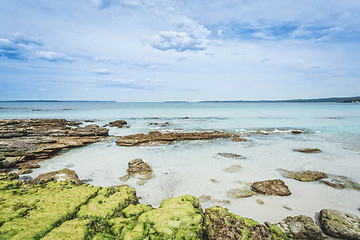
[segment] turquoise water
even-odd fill
[[[278,221],[287,216],[303,214],[313,217],[321,208],[330,208],[358,214],[360,205],[360,191],[333,189],[317,182],[305,183],[283,178],[275,169],[282,168],[293,170],[317,170],[332,174],[346,176],[360,183],[360,104],[320,103],[127,103],[105,102],[44,102],[40,103],[0,102],[0,118],[64,118],[70,120],[94,120],[97,125],[104,125],[113,120],[124,119],[129,123],[130,128],[109,128],[113,137],[86,147],[73,149],[41,163],[41,168],[35,169],[31,176],[35,177],[39,174],[67,167],[75,170],[81,179],[89,179],[93,185],[110,186],[125,184],[118,178],[126,174],[127,162],[135,158],[141,158],[152,166],[156,177],[139,187],[137,179],[130,179],[126,184],[136,188],[138,194],[141,198],[141,202],[158,206],[164,198],[186,194],[201,195],[210,195],[213,200],[202,203],[203,208],[221,204],[235,213],[262,221]],[[228,140],[221,140],[182,142],[161,146],[121,147],[114,144],[118,136],[155,130],[171,131],[220,130],[243,134],[256,132],[271,133],[270,135],[250,135],[247,142],[235,142]],[[258,196],[241,199],[231,199],[225,192],[230,189],[240,188],[251,182],[271,179],[282,178],[293,193],[290,197]],[[244,160],[237,160],[215,157],[220,152],[238,153],[248,158]],[[317,147],[323,151],[318,154],[306,154],[294,152],[293,148]],[[223,169],[235,164],[243,166],[240,172],[226,173]],[[291,134],[291,130],[301,130],[306,133],[296,135]],[[150,123],[162,123],[169,122],[164,128]],[[264,201],[265,205],[257,205],[256,198]],[[218,200],[230,200],[230,204],[219,203]],[[219,183],[213,183],[209,179],[216,179]],[[291,207],[291,211],[282,206]]]

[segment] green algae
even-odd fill
[[[62,240],[70,239],[75,240],[80,240],[89,238],[89,234],[88,227],[91,221],[92,220],[85,220],[73,219],[68,221],[67,221],[60,225],[59,227],[55,228],[46,235],[42,240],[55,240],[53,239]]]
[[[88,204],[81,207],[80,211],[77,214],[78,217],[83,218],[92,218],[96,217],[103,218],[108,218],[114,216],[130,204],[137,203],[137,199],[135,189],[124,186],[125,187],[118,187],[104,188],[99,191],[96,197],[90,200]]]
[[[203,218],[201,208],[198,199],[193,196],[187,195],[175,198],[171,198],[164,200],[158,209],[151,210],[147,207],[147,211],[141,214],[137,219],[135,224],[130,224],[124,219],[119,219],[117,225],[124,226],[120,235],[120,239],[146,239],[144,238],[153,239],[203,239],[203,233],[202,224]],[[144,207],[140,208],[144,210]]]

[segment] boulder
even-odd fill
[[[317,153],[322,152],[320,149],[316,148],[304,148],[302,149],[295,149],[293,150],[297,152],[308,153]]]
[[[78,177],[74,170],[70,170],[70,169],[65,168],[63,169],[43,174],[41,174],[34,179],[35,181],[37,180],[41,180],[43,179],[47,181],[52,180],[60,181],[69,180],[73,180],[76,184],[80,184],[82,183],[80,179]]]
[[[306,182],[315,181],[319,180],[323,178],[327,178],[327,174],[322,172],[316,171],[292,171],[284,169],[278,168],[277,170],[283,177],[290,178],[300,181]]]
[[[267,195],[287,196],[292,194],[291,193],[290,190],[289,190],[287,185],[283,181],[279,179],[274,179],[276,180],[270,180],[255,182],[252,185],[252,189],[256,192]]]
[[[319,226],[317,225],[316,224],[312,218],[302,215],[298,215],[300,216],[290,217],[283,219],[280,223],[274,224],[281,229],[284,234],[291,239],[302,239],[321,240],[325,239],[325,237],[322,232]],[[266,225],[270,227],[271,225],[272,224],[266,223]]]
[[[204,222],[204,226],[206,233],[205,239],[214,240],[224,240],[247,239],[287,239],[280,229],[275,229],[278,231],[273,231],[265,226],[251,219],[242,217],[231,213],[229,213],[228,209],[217,206],[205,210]]]
[[[360,238],[360,218],[354,215],[347,213],[335,210],[329,209],[322,209],[319,214],[319,219],[320,225],[322,229],[327,235],[335,237],[344,239],[359,240]]]
[[[132,176],[142,180],[147,180],[154,177],[156,175],[154,175],[151,167],[140,158],[139,158],[129,161],[128,164],[127,175],[124,176],[120,178],[120,180],[125,181],[126,181]]]

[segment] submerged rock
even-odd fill
[[[125,136],[120,138],[116,141],[117,145],[122,146],[132,146],[147,145],[162,144],[171,143],[175,141],[194,140],[201,140],[221,138],[231,138],[239,135],[231,134],[217,131],[209,132],[203,132],[181,133],[174,132],[166,133],[162,133],[158,131],[153,131],[146,134],[138,134]]]
[[[345,187],[343,184],[335,183],[329,181],[323,180],[320,181],[320,182],[336,189],[344,189]]]
[[[224,172],[231,173],[238,172],[242,170],[242,166],[240,165],[233,165],[227,168],[223,169]]]
[[[316,181],[320,179],[326,178],[328,177],[326,173],[321,172],[317,171],[292,171],[284,169],[278,168],[277,170],[283,177],[290,178],[300,181],[307,182],[312,181]]]
[[[266,227],[253,220],[248,218],[244,218],[234,214],[229,213],[228,209],[217,206],[205,210],[204,224],[205,232],[206,230],[207,239],[212,240],[216,240],[255,239],[289,239],[282,232],[279,228],[273,226],[273,230]]]
[[[353,181],[349,178],[345,176],[332,175],[328,174],[330,175],[328,176],[331,180],[333,182],[336,184],[335,186],[341,185],[345,187],[343,188],[353,189],[359,191],[360,191],[360,184],[354,181]]]
[[[339,211],[335,210],[327,209],[322,209],[319,214],[319,221],[322,229],[327,235],[339,238],[346,239],[356,240],[360,239],[360,218],[354,215]]]
[[[287,196],[292,194],[291,193],[290,190],[289,190],[287,185],[281,180],[280,179],[276,179],[274,180],[270,180],[255,182],[252,185],[252,189],[256,192],[267,195]]]
[[[320,149],[316,148],[304,148],[302,149],[295,149],[293,150],[297,152],[308,153],[317,153],[322,152]]]
[[[211,200],[211,196],[207,195],[203,195],[199,196],[199,201],[202,202],[207,202]]]
[[[227,191],[227,195],[228,197],[237,198],[243,198],[250,197],[254,195],[256,195],[256,193],[250,189],[246,187],[242,187],[244,188],[240,188],[232,189]]]
[[[219,153],[215,155],[215,157],[219,157],[219,156],[221,157],[235,159],[246,159],[246,157],[238,154],[232,153]]]
[[[42,174],[35,178],[35,180],[44,180],[48,181],[53,180],[60,181],[69,180],[73,180],[76,184],[80,184],[82,183],[80,179],[78,177],[75,171],[65,168],[60,170]]]
[[[279,223],[275,224],[275,226],[279,227],[285,235],[291,239],[302,239],[321,240],[325,239],[325,237],[322,232],[319,226],[317,225],[316,224],[312,218],[303,215],[299,215],[299,216],[292,217],[288,217],[284,219]],[[273,226],[272,224],[266,223],[267,226]]]

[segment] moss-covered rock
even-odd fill
[[[203,235],[203,231],[202,224],[203,220],[202,211],[198,199],[193,196],[187,195],[175,198],[171,198],[164,200],[158,209],[147,211],[142,214],[137,218],[136,223],[132,222],[132,224],[123,219],[118,219],[118,225],[125,224],[120,236],[121,239],[202,239]],[[140,209],[144,209],[142,206]],[[146,210],[150,210],[147,207]]]
[[[25,183],[18,180],[6,180],[0,181],[4,186],[4,182],[13,187],[0,190],[0,194],[2,201],[0,201],[0,217],[1,215],[0,239],[39,239],[59,224],[74,217],[81,205],[86,204],[88,200],[96,194],[99,188],[88,185],[83,185],[79,186],[71,181],[56,182],[52,181],[29,182]],[[9,184],[14,181],[17,184]]]
[[[255,221],[251,219],[242,217],[231,213],[229,213],[228,209],[217,206],[205,210],[205,218],[204,225],[206,232],[207,238],[211,240],[218,240],[237,239],[241,240],[254,239],[288,239],[285,235],[279,228],[269,229]]]
[[[77,214],[78,217],[83,218],[96,218],[94,217],[106,218],[116,216],[116,214],[120,214],[120,212],[130,204],[136,204],[138,200],[137,199],[135,189],[125,186],[120,187],[116,187],[104,188],[99,191],[96,197],[90,200],[87,205],[82,206],[80,210]]]
[[[88,228],[91,221],[90,219],[84,220],[74,219],[65,222],[58,227],[49,232],[42,240],[55,240],[53,239],[62,240],[68,240],[66,239],[78,240],[87,239],[85,238],[89,237],[89,233]]]
[[[319,214],[319,219],[322,230],[327,234],[334,237],[346,239],[351,239],[356,240],[360,239],[360,218],[354,215],[339,211],[330,209],[322,209]]]

